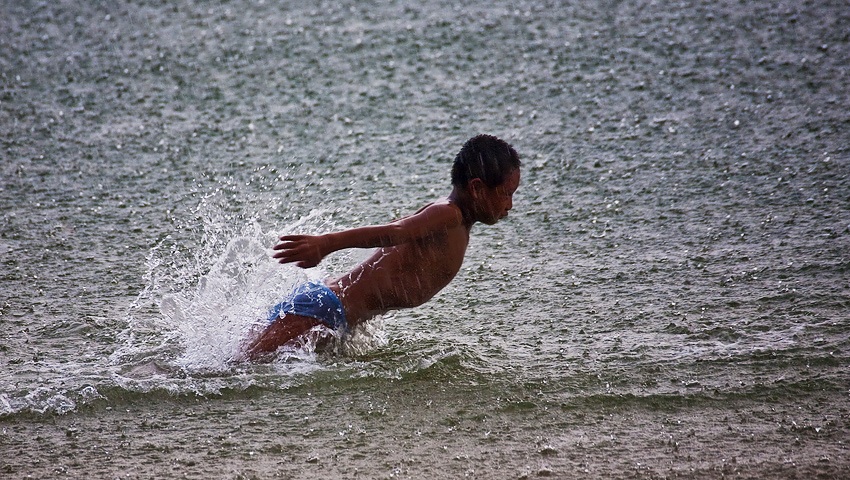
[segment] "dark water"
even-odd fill
[[[845,2],[465,2],[347,2],[298,4],[255,2],[16,3],[0,5],[0,287],[0,474],[11,477],[414,478],[660,478],[843,478],[848,472],[850,309],[849,10]],[[495,227],[476,226],[464,267],[452,284],[425,307],[389,314],[328,349],[288,351],[266,366],[231,361],[246,333],[289,284],[348,269],[369,252],[340,252],[306,273],[271,261],[268,250],[280,233],[308,233],[390,221],[447,192],[449,163],[466,137],[491,132],[513,143],[524,159],[523,180],[510,217]]]

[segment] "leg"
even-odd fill
[[[321,325],[320,320],[310,317],[295,315],[287,315],[274,321],[262,332],[258,338],[253,341],[247,349],[247,357],[253,360],[265,354],[273,352],[279,347],[293,340],[306,333],[315,326]]]

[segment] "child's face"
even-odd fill
[[[488,187],[482,183],[479,188],[476,197],[477,220],[489,225],[492,225],[508,215],[508,211],[512,209],[512,198],[520,183],[520,169],[515,169],[508,174],[503,183],[495,187]]]

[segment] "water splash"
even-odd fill
[[[316,233],[334,229],[328,210],[315,210],[277,231],[265,231],[257,218],[241,218],[230,213],[223,197],[213,195],[204,199],[196,211],[194,241],[178,241],[172,237],[164,238],[150,253],[146,262],[146,286],[131,308],[125,342],[112,356],[111,361],[120,367],[117,380],[126,387],[145,389],[161,387],[165,381],[174,381],[174,371],[190,376],[188,384],[206,377],[206,387],[185,385],[192,390],[219,391],[221,381],[213,381],[208,376],[231,375],[241,368],[236,364],[248,335],[266,319],[269,308],[297,283],[325,277],[327,273],[322,267],[306,270],[276,263],[271,257],[271,248],[279,235],[291,233]],[[292,358],[308,359],[315,345],[308,341],[306,356],[289,354],[286,358],[290,364]]]

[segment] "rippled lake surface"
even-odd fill
[[[850,112],[850,11],[844,1],[802,2],[277,2],[259,0],[208,2],[2,2],[0,14],[0,477],[355,478],[847,478],[850,431]],[[308,272],[273,262],[270,248],[281,233],[317,233],[396,219],[449,192],[450,162],[468,136],[489,132],[512,142],[523,159],[523,179],[510,216],[495,226],[475,226],[464,267],[451,285],[421,308],[390,313],[328,347],[285,351],[267,365],[231,360],[254,323],[294,283],[347,270],[369,253],[358,250],[336,253]]]

